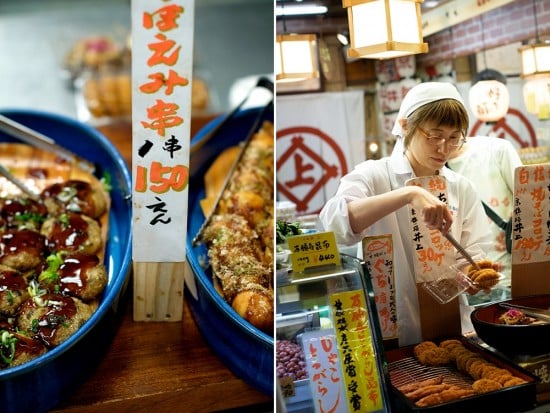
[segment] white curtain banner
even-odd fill
[[[277,142],[277,185],[278,201],[291,201],[297,205],[297,214],[302,215],[318,213],[328,198],[334,195],[339,184],[340,178],[352,169],[355,165],[365,159],[364,91],[347,91],[285,96],[278,96],[276,108]]]

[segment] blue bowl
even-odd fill
[[[189,281],[186,282],[186,297],[199,330],[211,347],[235,375],[266,395],[273,396],[274,356],[274,338],[261,331],[242,318],[220,295],[214,288],[212,281],[212,274],[209,267],[205,270],[203,266],[207,256],[207,249],[201,244],[194,246],[192,242],[205,219],[199,202],[205,196],[204,185],[204,174],[212,162],[224,149],[237,144],[245,139],[256,118],[262,112],[258,107],[241,111],[226,125],[217,137],[204,144],[198,152],[192,155],[188,213],[187,260],[193,274],[194,285],[189,286]],[[223,119],[219,117],[208,124],[192,139],[192,145],[196,144]],[[267,111],[264,115],[264,120],[273,121],[273,111]]]
[[[46,112],[25,110],[1,110],[3,115],[40,132],[54,139],[56,143],[92,162],[96,165],[96,174],[99,178],[106,172],[110,173],[112,187],[108,239],[106,247],[105,260],[109,278],[98,308],[87,322],[72,336],[60,345],[37,358],[20,366],[0,371],[0,410],[4,413],[37,413],[49,411],[66,398],[88,377],[104,355],[111,342],[118,325],[120,307],[119,303],[127,286],[131,267],[131,181],[129,169],[121,155],[107,138],[91,127],[67,117]],[[21,142],[6,135],[0,131],[0,142]]]

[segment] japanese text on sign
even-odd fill
[[[512,249],[513,261],[517,263],[529,263],[546,261],[550,260],[550,164],[536,164],[515,168],[515,184],[513,218],[513,244]]]
[[[312,268],[334,264],[335,265],[340,265],[340,258],[335,239],[334,233],[330,232],[322,232],[316,233],[289,237],[287,240],[291,254],[292,267],[294,272],[301,272],[308,268]]]
[[[363,257],[372,280],[372,284],[374,296],[383,339],[397,338],[397,306],[395,284],[393,266],[393,247],[391,234],[386,235],[367,237],[363,239]]]
[[[133,197],[134,219],[133,258],[137,261],[176,262],[185,260],[185,244],[187,221],[187,202],[190,131],[193,30],[194,3],[188,0],[170,1],[138,1],[132,3],[132,33],[133,39],[132,66],[133,96],[132,107],[133,129]]]
[[[383,409],[383,401],[379,369],[372,339],[372,333],[369,322],[365,298],[362,290],[335,293],[331,295],[331,304],[340,357],[347,396],[347,401],[350,412],[371,412]]]
[[[346,403],[344,399],[344,392],[342,374],[338,356],[336,339],[332,329],[328,330],[317,330],[304,332],[302,336],[302,341],[308,373],[313,402],[317,413],[329,412],[340,413],[347,413],[348,411]]]
[[[409,216],[411,232],[411,241],[414,251],[414,263],[417,282],[427,282],[446,275],[452,276],[449,269],[450,265],[454,264],[455,260],[452,246],[448,240],[443,236],[439,230],[431,230],[427,227],[419,213],[415,208],[409,207]],[[407,181],[406,185],[414,185],[422,187],[431,193],[443,202],[447,203],[447,185],[445,177],[440,175],[414,178]]]

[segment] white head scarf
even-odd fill
[[[454,85],[446,82],[425,82],[417,85],[410,89],[402,101],[398,115],[393,128],[392,133],[397,139],[392,153],[403,153],[404,149],[403,140],[403,130],[399,121],[411,115],[414,111],[428,103],[444,99],[453,99],[458,101],[465,106],[464,100]]]

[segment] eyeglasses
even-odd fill
[[[441,136],[431,135],[426,131],[420,127],[416,127],[426,138],[429,144],[436,146],[442,146],[446,142],[448,146],[454,150],[456,150],[462,147],[466,140],[462,134],[460,137],[452,136],[445,138]]]

